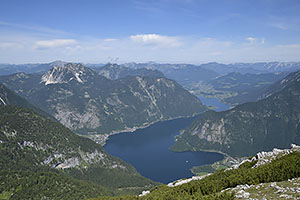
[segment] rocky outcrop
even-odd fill
[[[206,174],[208,175],[198,176],[194,176],[190,178],[178,180],[167,184],[168,187],[174,187],[184,184],[188,183],[192,181],[200,180],[210,175],[211,174]]]
[[[235,193],[235,198],[238,199],[242,199],[246,200],[251,199],[255,200],[264,199],[286,199],[297,200],[299,199],[300,189],[300,178],[292,178],[294,179],[290,179],[287,181],[279,182],[263,183],[256,185],[239,185],[233,188],[229,188],[221,192],[226,192]]]
[[[297,144],[292,144],[290,149],[279,149],[275,148],[271,151],[269,152],[265,152],[263,151],[258,153],[254,156],[252,158],[246,159],[241,162],[238,164],[234,165],[230,168],[226,169],[227,170],[236,169],[246,162],[251,162],[256,161],[256,164],[251,168],[256,168],[260,166],[264,165],[273,161],[274,160],[287,155],[294,152],[300,152],[300,146],[296,145]]]
[[[69,154],[58,153],[54,153],[50,155],[43,161],[42,162],[43,165],[46,165],[50,167],[58,169],[79,168],[88,168],[89,165],[96,164],[100,164],[104,165],[104,164],[109,161],[107,155],[102,152],[97,151],[96,149],[95,151],[91,153],[87,152],[80,152],[80,156],[70,157],[69,158]],[[120,165],[120,168],[125,168],[124,166]]]

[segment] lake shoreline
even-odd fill
[[[158,123],[143,129],[136,130],[133,134],[129,132],[122,134],[111,135],[104,148],[108,153],[121,159],[133,165],[142,176],[146,177],[158,182],[167,183],[183,178],[191,177],[195,175],[189,170],[193,167],[207,164],[211,164],[224,158],[222,154],[211,152],[174,152],[169,150],[169,147],[173,145],[175,136],[180,134],[180,130],[189,125],[195,118],[184,118],[165,121]]]
[[[214,162],[215,163],[210,164],[206,164],[206,166],[211,166],[209,167],[215,168],[214,165],[221,166],[219,165],[226,166],[228,168],[235,164],[237,164],[241,161],[239,160],[245,159],[239,157],[235,158],[231,156],[226,153],[217,150],[205,149],[200,149],[196,151],[191,150],[187,151],[175,151],[170,149],[170,151],[177,152],[205,152],[216,153],[220,154],[224,156],[222,160]],[[193,168],[202,167],[200,166],[193,166],[190,170],[194,175],[198,176],[195,172],[194,174]],[[204,170],[204,171],[201,171],[208,174],[208,173],[211,173]]]
[[[160,122],[169,121],[177,119],[181,119],[194,117],[199,116],[203,113],[207,111],[207,110],[204,111],[199,113],[195,113],[191,115],[186,116],[182,116],[174,117],[166,119],[162,119],[147,123],[147,124],[135,127],[128,127],[122,130],[115,130],[108,133],[102,133],[90,134],[84,135],[88,138],[94,141],[102,146],[105,146],[106,142],[109,138],[111,136],[117,134],[132,132],[142,129],[147,128],[150,126]],[[226,104],[220,100],[221,99],[215,98],[205,97],[200,95],[196,95],[201,101],[203,105],[207,106],[208,110],[210,110],[209,107],[212,106],[216,108],[217,109],[221,109],[220,111],[216,111],[219,112],[225,110],[227,110],[231,108],[231,105],[227,104]],[[202,101],[205,99],[210,99],[215,101],[216,100],[222,103],[224,107],[220,108],[218,106],[214,105],[216,102],[214,102],[210,105],[209,106],[206,102],[208,101]],[[217,152],[215,153],[219,153],[223,154],[221,152]],[[83,134],[78,134],[81,135]]]
[[[156,124],[156,123],[170,121],[178,119],[183,119],[192,118],[200,115],[206,111],[199,113],[192,114],[194,115],[184,116],[180,116],[167,119],[152,121],[154,122],[149,122],[148,124],[136,127],[128,128],[121,130],[112,131],[109,133],[90,134],[86,135],[78,134],[78,135],[86,137],[94,141],[102,146],[105,146],[106,142],[109,138],[110,136],[118,134],[126,133],[131,132],[131,133],[138,130],[144,129]]]
[[[208,107],[212,106],[212,108],[213,106],[215,111],[219,112],[231,109],[233,107],[232,105],[225,102],[221,99],[214,97],[208,97],[200,95],[195,95],[199,98],[197,99],[200,99],[202,103]]]

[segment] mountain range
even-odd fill
[[[174,80],[183,85],[194,82],[205,81],[211,80],[219,75],[220,74],[210,69],[190,64],[160,64],[152,62],[147,62],[149,63],[128,63],[121,65],[123,66],[134,69],[149,69],[161,71],[166,77]]]
[[[177,151],[200,150],[219,151],[236,157],[247,156],[263,150],[269,150],[275,147],[280,148],[286,148],[292,143],[300,144],[300,91],[300,70],[289,75],[276,84],[276,90],[268,94],[266,98],[256,102],[241,104],[230,110],[221,112],[208,111],[203,114],[198,118],[188,127],[182,131],[181,135],[176,138],[176,142],[172,149]]]
[[[264,73],[285,72],[291,72],[296,71],[300,69],[300,62],[268,62],[248,63],[241,63],[223,64],[212,62],[214,63],[209,63],[201,65],[204,68],[212,70],[220,74],[225,74],[229,73],[236,72],[244,74],[249,73]]]
[[[30,74],[20,73],[4,76],[0,76],[0,82],[20,95],[36,106],[52,115],[60,122],[67,127],[77,132],[84,134],[92,134],[109,133],[130,130],[140,127],[146,126],[157,121],[196,115],[207,109],[196,96],[192,95],[175,81],[165,78],[159,73],[159,77],[139,76],[127,76],[123,78],[112,80],[108,79],[82,64],[70,63],[63,63],[54,67],[44,74]]]
[[[165,77],[172,78],[177,81],[180,82],[178,79],[183,80],[187,78],[187,79],[199,81],[199,80],[206,81],[213,78],[217,75],[223,75],[234,72],[244,74],[268,73],[281,72],[291,72],[296,71],[300,69],[300,62],[270,62],[248,63],[236,63],[226,64],[214,62],[201,64],[197,65],[187,64],[162,64],[153,62],[143,63],[137,63],[131,62],[133,63],[126,63],[122,65],[124,66],[136,69],[143,68],[152,69],[156,69],[164,73]],[[185,75],[182,77],[180,77],[179,74],[180,72]],[[198,78],[192,78],[196,75],[197,72]]]
[[[129,75],[133,76],[139,74],[149,73],[148,69],[157,70],[163,73],[168,78],[173,79],[182,84],[187,84],[193,82],[206,81],[221,75],[223,75],[234,72],[245,74],[269,73],[282,72],[292,72],[300,69],[300,62],[269,62],[247,63],[236,63],[226,64],[213,62],[196,65],[190,64],[164,64],[152,62],[142,63],[133,63],[125,63],[120,65],[108,63],[109,64],[86,64],[86,66],[98,72],[102,71],[101,67],[105,71],[110,70],[110,79],[115,79]],[[6,75],[23,72],[27,74],[37,73],[41,74],[46,72],[56,65],[61,65],[67,62],[59,61],[55,61],[50,63],[18,64],[0,64],[0,75]],[[122,72],[119,76],[120,71],[120,67]]]
[[[261,99],[265,91],[276,82],[284,77],[289,73],[300,69],[300,62],[272,62],[250,63],[241,63],[225,64],[213,62],[198,65],[184,64],[161,64],[153,62],[146,63],[127,63],[122,66],[133,69],[148,69],[159,70],[168,78],[175,80],[192,93],[196,95],[212,98],[217,98],[221,100],[225,103],[234,106],[243,103],[255,101]]]

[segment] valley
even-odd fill
[[[222,173],[260,151],[269,151],[275,148],[288,148],[292,143],[299,144],[299,134],[298,130],[299,120],[298,110],[299,94],[299,71],[289,73],[283,70],[261,73],[242,73],[232,73],[223,74],[219,68],[224,66],[216,63],[198,66],[190,65],[178,65],[150,63],[151,68],[146,64],[128,64],[120,65],[114,64],[100,65],[60,62],[55,62],[42,65],[45,71],[36,73],[19,73],[0,76],[0,110],[2,114],[0,132],[1,165],[6,167],[0,173],[2,179],[11,183],[2,188],[1,197],[9,198],[30,197],[26,184],[29,180],[31,187],[42,189],[40,193],[36,193],[36,198],[48,198],[49,194],[45,188],[50,187],[59,195],[63,195],[66,199],[79,197],[77,199],[95,198],[100,196],[137,195],[145,191],[152,191],[146,198],[156,195],[160,198],[165,195],[165,184],[194,181],[201,181],[203,175]],[[232,199],[233,195],[226,193],[208,193],[215,199]],[[218,70],[213,72],[206,68],[213,65]],[[20,178],[20,183],[12,181],[16,175]],[[156,186],[161,193],[154,192]],[[198,74],[205,73],[202,79]],[[59,192],[59,186],[65,189]],[[11,149],[18,149],[13,154]],[[277,179],[284,182],[288,179]],[[32,70],[38,65],[32,65]],[[53,185],[53,179],[58,181]],[[138,197],[128,196],[129,199]],[[265,181],[258,183],[269,183]]]

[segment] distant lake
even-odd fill
[[[201,96],[197,96],[201,101],[204,105],[208,106],[212,106],[216,108],[213,110],[220,112],[218,111],[222,111],[229,110],[231,106],[232,105],[225,104],[220,100],[216,98],[209,98]]]
[[[133,165],[137,170],[140,173],[144,176],[158,182],[167,183],[183,178],[187,178],[193,176],[190,170],[193,166],[198,166],[215,162],[223,159],[223,155],[217,153],[207,152],[173,152],[168,149],[174,144],[174,136],[179,135],[179,131],[189,125],[194,118],[185,118],[183,119],[177,119],[169,121],[159,122],[146,128],[137,130],[133,132],[123,133],[110,136],[109,139],[104,147],[107,152],[122,159],[127,162]]]

